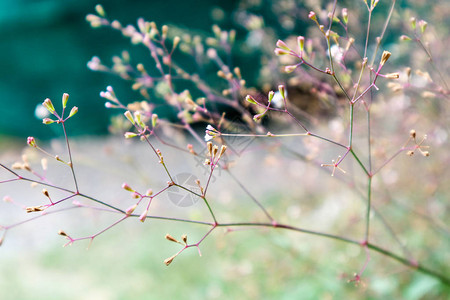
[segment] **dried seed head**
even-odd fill
[[[188,235],[184,234],[182,235],[182,239],[185,245],[187,245],[187,236]]]
[[[413,156],[414,155],[414,151],[407,151],[406,155],[411,156]]]
[[[413,128],[413,130],[410,130],[410,137],[412,138],[416,138],[416,132]]]
[[[216,145],[214,145],[212,149],[212,153],[215,158],[218,151],[218,146]]]
[[[58,232],[58,236],[59,235],[67,237],[68,236],[63,230],[59,230]]]
[[[211,157],[212,155],[212,142],[208,141],[210,142],[207,142],[207,148],[208,156]]]

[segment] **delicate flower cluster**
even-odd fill
[[[211,125],[207,125],[204,138],[207,142],[219,136],[220,136],[220,132]]]

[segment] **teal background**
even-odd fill
[[[119,33],[108,28],[92,29],[85,20],[87,13],[94,13],[94,6],[100,1],[80,0],[49,0],[45,1],[19,0],[14,1],[0,0],[0,116],[0,136],[11,136],[22,138],[29,136],[48,138],[61,134],[58,126],[45,126],[34,115],[35,106],[48,97],[59,107],[62,94],[66,92],[70,94],[69,106],[74,105],[79,107],[78,116],[71,121],[70,135],[87,134],[91,135],[106,134],[111,113],[104,108],[104,102],[98,95],[108,85],[113,85],[116,91],[124,99],[131,101],[142,99],[139,95],[131,90],[130,84],[110,75],[92,72],[85,66],[92,56],[99,56],[105,63],[110,64],[112,56],[118,54],[125,49],[132,51],[134,61],[149,59],[145,50],[134,47]],[[101,2],[110,18],[120,20],[122,24],[135,24],[138,17],[154,21],[160,26],[164,24],[173,24],[195,30],[209,32],[213,22],[210,16],[212,7],[218,6],[227,11],[232,11],[237,1],[204,0],[190,1],[137,1],[114,0]]]

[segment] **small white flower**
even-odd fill
[[[207,142],[213,139],[213,136],[212,136],[207,133],[206,133],[204,138],[206,142]]]
[[[274,96],[271,102],[274,107],[277,108],[282,108],[284,104],[284,101],[282,97],[280,92],[278,91],[276,92],[275,92]],[[285,97],[287,97],[287,92],[285,92]]]

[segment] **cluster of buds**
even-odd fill
[[[254,104],[260,106],[264,106],[264,111],[261,113],[254,115],[253,119],[254,121],[258,121],[262,119],[267,113],[270,109],[272,102],[276,102],[274,104],[275,107],[282,107],[282,103],[280,102],[286,102],[286,89],[284,85],[279,85],[278,88],[278,92],[276,93],[273,91],[269,91],[267,99],[268,99],[268,101],[267,105],[261,105],[263,104],[257,102],[251,95],[247,95],[246,97],[246,101],[252,104]]]
[[[64,247],[68,245],[72,245],[75,240],[68,235],[65,231],[61,230],[59,230],[58,233],[58,235],[65,237],[68,241],[64,246]]]
[[[303,36],[298,36],[297,39],[298,54],[293,50],[284,42],[280,40],[277,41],[275,50],[274,51],[275,55],[279,56],[288,55],[300,60],[300,62],[296,64],[290,65],[284,67],[284,72],[289,73],[293,72],[296,68],[302,64],[303,64],[303,57],[306,56],[305,49],[305,37]]]
[[[141,136],[141,140],[144,136],[149,129],[147,125],[145,125],[145,123],[144,118],[145,118],[139,110],[135,111],[134,111],[133,115],[128,109],[124,114],[124,115],[130,122],[133,125],[138,129],[138,133],[131,132],[127,132],[124,134],[125,138],[132,138],[137,136]],[[152,115],[152,124],[154,128],[156,125],[157,119],[157,115]]]
[[[185,249],[188,247],[187,240],[187,235],[185,234],[181,237],[183,242],[181,242],[176,239],[169,234],[166,234],[165,238],[169,241],[180,244],[180,245],[184,246],[181,251],[180,251],[168,258],[164,260],[165,265],[168,266],[170,265],[175,258],[177,256]]]
[[[121,106],[121,104],[116,95],[112,87],[113,86],[107,86],[106,91],[101,91],[100,93],[100,97],[106,99],[105,106],[107,108],[116,108]]]
[[[418,25],[420,29],[420,34],[422,34],[423,35],[426,29],[428,24],[425,20],[421,20],[417,21],[416,18],[412,17],[410,20],[410,25],[414,32],[414,34],[416,37],[416,39],[419,39],[419,37],[416,30]],[[411,37],[410,37],[407,35],[401,35],[400,38],[400,40],[405,41],[411,41]]]

